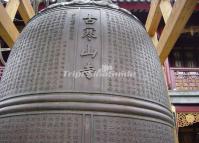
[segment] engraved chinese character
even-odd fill
[[[91,79],[93,76],[93,75],[95,72],[96,71],[94,67],[91,63],[87,63],[84,67],[84,69],[79,72],[81,72],[85,75],[87,79]]]
[[[98,19],[91,16],[93,15],[88,14],[87,18],[83,18],[83,20],[84,20],[86,24],[94,24],[97,20]]]
[[[97,54],[97,50],[88,45],[87,46],[87,47],[82,50],[80,55],[83,56],[91,56],[91,58],[95,58],[95,57]]]
[[[82,37],[85,38],[87,38],[88,41],[91,41],[92,37],[94,40],[96,38],[95,33],[96,30],[93,28],[87,28],[83,29],[84,32]]]

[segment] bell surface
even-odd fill
[[[74,0],[74,1],[51,5],[33,18],[23,30],[15,44],[10,54],[0,86],[0,143],[174,143],[174,123],[166,86],[164,80],[160,62],[154,46],[143,25],[132,15],[127,11],[118,7],[109,1],[91,0]]]

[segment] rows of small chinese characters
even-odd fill
[[[84,57],[90,57],[89,61],[84,65],[83,70],[79,71],[84,74],[86,78],[90,80],[91,79],[92,79],[94,74],[96,70],[93,64],[93,63],[92,59],[93,61],[97,55],[97,51],[96,48],[93,47],[93,45],[91,45],[91,41],[97,38],[96,33],[94,32],[96,32],[95,28],[91,27],[96,23],[97,19],[98,18],[94,18],[91,14],[88,14],[87,17],[83,18],[84,21],[86,25],[86,27],[87,28],[83,29],[83,33],[82,38],[86,39],[88,43],[81,51],[80,57],[81,55],[82,59]]]

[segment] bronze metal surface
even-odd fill
[[[48,8],[33,18],[24,29],[15,44],[9,57],[0,85],[0,143],[174,143],[174,136],[173,131],[174,127],[173,118],[161,67],[158,56],[150,38],[141,23],[133,16],[124,10],[114,5],[109,1],[74,0],[76,1],[53,5]],[[102,76],[94,76],[96,72],[104,68],[108,68],[117,72],[125,72],[129,71],[133,74],[128,77]],[[81,73],[82,77],[68,76],[68,72],[77,72]]]

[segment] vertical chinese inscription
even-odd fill
[[[86,47],[82,50],[80,55],[83,56],[91,56],[91,58],[95,58],[95,57],[97,54],[97,50],[89,45],[86,46],[88,47]]]
[[[123,15],[108,10],[104,12],[105,17],[104,20],[106,23],[106,27],[103,32],[104,32],[103,36],[104,44],[102,56],[102,60],[103,60],[102,64],[107,64],[113,67],[113,70],[117,72],[125,71],[125,72],[129,71],[132,73],[132,77],[117,77],[119,78],[112,77],[104,78],[102,83],[103,91],[111,93],[117,93],[132,97],[134,96],[145,99],[149,99],[159,102],[164,105],[168,103],[168,98],[165,96],[160,96],[166,93],[162,80],[158,78],[162,76],[160,70],[156,70],[159,66],[157,60],[153,60],[156,54],[154,50],[153,46],[150,41],[145,34],[144,28],[135,20],[125,15]]]
[[[94,116],[93,123],[94,123],[93,128],[94,129],[93,142],[98,143],[147,143],[145,142],[152,143],[174,143],[173,139],[172,128],[166,125],[154,122],[151,122],[143,120],[131,118],[116,117],[98,116]],[[159,131],[160,132],[162,133],[160,135]]]
[[[95,18],[92,14],[88,14],[87,17],[84,17],[83,20],[86,25],[87,26],[83,29],[83,33],[82,38],[86,40],[87,44],[88,43],[86,47],[82,47],[84,48],[82,49],[80,55],[82,58],[87,56],[90,57],[91,57],[87,63],[86,62],[82,70],[79,71],[84,74],[86,78],[90,80],[91,79],[93,78],[93,74],[94,74],[96,70],[93,64],[93,61],[91,61],[95,58],[97,54],[97,50],[95,49],[93,45],[91,45],[91,41],[97,38],[96,33],[96,29],[93,27],[92,26],[96,23],[97,19],[98,18]]]
[[[80,9],[80,12],[78,22],[78,32],[77,39],[78,37],[77,45],[75,61],[76,61],[76,70],[80,76],[78,76],[75,80],[75,90],[89,92],[87,91],[93,92],[97,92],[101,90],[101,78],[100,76],[96,76],[98,72],[99,68],[100,70],[102,65],[101,63],[102,59],[101,55],[102,49],[101,20],[101,11],[97,9],[91,11],[90,9]]]
[[[39,92],[46,92],[53,91],[62,90],[64,86],[64,80],[63,76],[65,66],[70,64],[65,64],[66,56],[69,42],[63,38],[66,29],[68,14],[67,10],[63,10],[61,11],[56,11],[43,16],[39,16],[34,22],[30,22],[21,34],[20,39],[16,42],[14,46],[14,50],[11,54],[8,66],[7,67],[7,72],[5,72],[5,76],[8,77],[1,80],[3,86],[0,87],[1,93],[0,97],[10,96],[14,96],[17,94],[23,94]],[[17,74],[11,74],[15,72]]]
[[[77,14],[72,14],[70,24],[70,37],[69,38],[70,40],[74,40],[74,36],[75,24],[75,15]]]
[[[91,14],[87,14],[89,15],[85,18],[83,18],[83,19],[86,25],[87,24],[94,24],[97,20],[97,18],[94,18]]]
[[[39,114],[20,116],[15,116],[8,118],[1,118],[0,123],[0,142],[3,143],[82,143],[82,135],[83,133],[81,129],[83,128],[82,119],[82,115],[80,114],[60,114],[58,113],[54,114],[47,113],[43,114]]]
[[[95,31],[97,31],[93,28],[87,28],[83,29],[84,32],[82,37],[85,38],[87,38],[88,41],[92,41],[90,40],[97,38],[95,35]]]
[[[93,63],[88,63],[84,66],[83,70],[80,71],[85,75],[87,79],[91,79],[92,78],[95,71],[96,71],[93,65],[91,64]]]
[[[105,37],[105,46],[103,50],[104,51],[103,55],[104,59],[103,63],[107,64],[110,66],[112,66],[114,71],[116,72],[120,72],[124,71],[125,72],[132,71],[136,68],[134,68],[132,62],[133,64],[132,47],[133,47],[132,42],[133,38],[131,34],[132,33],[134,28],[130,28],[133,22],[132,20],[127,17],[120,14],[109,12],[105,12],[104,15],[106,16],[105,18],[107,25],[106,29],[105,30],[105,34],[102,36]],[[118,78],[112,77],[108,77],[108,78],[104,80],[104,89],[109,92],[119,93],[124,94],[130,95],[131,94],[131,90],[133,91],[135,86],[131,86],[131,85],[130,81],[134,79],[130,77],[116,77]]]

